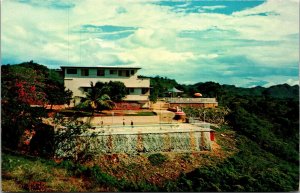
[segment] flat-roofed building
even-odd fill
[[[149,105],[150,85],[150,79],[146,78],[138,78],[138,72],[141,68],[137,67],[115,66],[61,66],[64,79],[64,83],[65,87],[73,92],[73,98],[85,97],[84,93],[90,86],[90,82],[96,83],[97,82],[101,82],[118,81],[123,82],[126,87],[128,92],[122,101],[127,102],[135,102],[140,103],[143,107],[147,107]]]

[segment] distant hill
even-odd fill
[[[176,80],[158,76],[154,77],[150,77],[140,76],[146,78],[150,78],[150,86],[152,87],[151,94],[151,99],[154,99],[158,97],[163,97],[167,96],[167,90],[174,87],[185,92],[181,93],[182,97],[193,97],[194,93],[199,92],[205,97],[215,97],[220,99],[225,98],[232,96],[246,96],[265,97],[269,97],[279,99],[290,99],[299,100],[299,85],[291,86],[287,84],[281,84],[272,86],[267,88],[259,86],[251,88],[247,88],[237,87],[233,85],[225,85],[227,84],[221,85],[221,84],[209,81],[207,82],[201,82],[194,84],[190,85],[180,84],[176,82]]]
[[[268,96],[276,98],[286,98],[299,99],[299,85],[291,86],[287,84],[280,84],[282,85],[278,85],[272,86],[264,90],[263,93],[266,96]]]

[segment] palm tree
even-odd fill
[[[92,110],[92,116],[93,116],[96,109],[101,111],[105,109],[111,109],[113,108],[115,104],[114,103],[110,98],[110,96],[104,93],[105,89],[106,89],[105,86],[102,86],[102,88],[97,87],[92,82],[90,83],[91,87],[87,92],[85,92],[86,95],[87,96],[82,98],[83,103],[80,103],[79,108],[87,108]]]

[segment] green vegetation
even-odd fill
[[[181,85],[181,87],[175,82],[169,79],[154,77],[152,82],[160,87],[153,89],[164,90],[173,86],[177,88],[185,91],[186,96],[193,97],[194,93],[198,92],[202,93],[203,97],[216,97],[219,103],[219,108],[215,109],[205,109],[185,108],[184,110],[188,116],[197,117],[203,120],[205,110],[205,120],[214,123],[223,124],[218,128],[214,128],[218,132],[223,132],[232,130],[236,132],[237,147],[240,152],[216,166],[207,166],[201,167],[187,174],[182,174],[178,180],[172,181],[166,183],[166,191],[297,191],[299,184],[299,86],[290,86],[286,84],[273,86],[268,88],[259,87],[251,88],[239,88],[232,85],[222,85],[213,82],[199,83],[192,85]]]
[[[114,101],[115,102],[119,102],[125,97],[126,93],[126,88],[124,84],[124,83],[117,81],[109,81],[108,83],[96,82],[95,86],[92,81],[90,84],[91,86],[85,93],[86,97],[82,97],[81,99],[81,103],[75,107],[78,109],[84,110],[88,110],[92,112],[92,117],[94,114],[95,110],[99,110],[100,112],[103,110],[108,110],[112,109],[115,105]]]
[[[148,158],[148,159],[152,165],[156,166],[159,165],[163,164],[167,159],[167,157],[162,154],[158,153],[156,154],[151,154]]]
[[[59,115],[60,114],[66,117],[90,117],[92,116],[92,112],[88,111],[84,111],[83,109],[79,109],[73,108],[75,109],[63,109],[59,111]]]
[[[216,192],[221,191],[225,192],[228,191],[232,192],[237,191],[283,191],[281,192],[290,191],[295,191],[298,187],[298,167],[296,164],[292,164],[277,157],[268,152],[261,149],[259,145],[245,137],[241,136],[238,136],[238,146],[240,150],[239,153],[219,164],[215,166],[203,166],[187,174],[183,174],[177,181],[169,182],[169,191],[203,191],[207,192],[212,191]]]
[[[299,186],[299,102],[297,98],[298,93],[291,91],[296,88],[289,86],[289,91],[284,90],[281,92],[294,93],[285,98],[281,94],[280,97],[263,96],[257,96],[234,94],[239,92],[226,92],[221,95],[223,102],[230,109],[229,113],[225,116],[225,120],[228,124],[215,129],[218,132],[232,130],[236,131],[237,148],[240,152],[214,167],[208,166],[201,167],[189,173],[183,175],[175,182],[168,182],[168,191],[284,191],[296,191]],[[255,93],[260,93],[260,90]]]
[[[136,113],[132,114],[130,113],[124,115],[128,116],[151,116],[158,115],[154,112],[138,112]]]
[[[194,97],[194,93],[201,93],[203,98],[208,98],[215,97],[218,101],[220,106],[228,107],[229,103],[236,97],[242,97],[246,96],[253,97],[263,97],[279,99],[286,99],[299,100],[299,85],[291,86],[287,84],[277,85],[266,88],[259,86],[251,88],[243,88],[237,87],[233,85],[220,85],[219,83],[211,82],[198,83],[191,85],[178,84],[174,79],[170,79],[166,77],[161,77],[157,76],[155,77],[150,77],[150,86],[153,87],[150,94],[150,100],[156,101],[158,97],[164,97],[168,96],[167,90],[174,87],[185,92],[179,95],[182,95],[182,97]]]
[[[151,78],[149,77],[139,76],[140,78],[150,78],[150,86],[154,89],[151,89],[150,96],[150,100],[156,102],[159,97],[164,97],[168,95],[168,89],[170,89],[174,87],[178,88],[182,88],[181,87],[174,79],[170,79],[166,77],[159,77],[161,76],[151,77]]]
[[[91,110],[93,116],[96,109],[101,111],[107,109],[112,109],[114,105],[113,101],[111,100],[109,95],[107,94],[106,94],[105,90],[108,89],[108,88],[104,86],[106,84],[99,82],[98,82],[94,85],[92,81],[90,84],[91,86],[85,94],[86,94],[86,97],[83,97],[80,104],[75,107],[79,109]]]
[[[183,111],[185,112],[188,117],[196,118],[201,121],[207,121],[205,122],[213,123],[221,125],[225,124],[225,116],[231,111],[227,108],[222,107],[216,108],[200,108],[186,107],[182,107]]]
[[[68,175],[66,169],[55,167],[57,165],[54,161],[50,161],[34,157],[21,156],[17,154],[7,153],[9,152],[3,153],[2,151],[2,191],[29,191],[33,192],[40,191],[81,191],[85,190],[80,187],[80,182],[78,179],[70,180],[71,175]]]
[[[2,146],[13,149],[23,149],[24,145],[26,142],[26,137],[23,132],[32,133],[42,130],[47,126],[42,123],[42,118],[47,116],[47,112],[42,106],[46,104],[63,104],[68,102],[72,94],[68,89],[67,91],[58,79],[59,75],[53,76],[55,72],[51,71],[46,67],[30,61],[30,62],[23,63],[16,65],[2,65],[1,68],[1,116],[1,125],[3,133],[2,138]],[[32,107],[29,105],[38,105],[41,107]],[[55,92],[55,99],[53,99],[53,92]]]
[[[72,191],[70,192],[79,191],[158,191],[158,188],[145,182],[140,182],[136,183],[130,182],[124,179],[118,179],[101,171],[100,167],[96,165],[89,167],[74,163],[70,161],[64,161],[60,163],[55,163],[54,161],[33,157],[27,157],[5,152],[7,153],[2,153],[2,182],[4,191],[11,191],[13,188],[8,186],[13,183],[17,187],[13,187],[16,190],[21,191]]]
[[[230,147],[217,139],[218,144],[227,151],[229,147],[238,148],[238,153],[234,154],[217,164],[205,164],[188,173],[182,173],[179,178],[168,181],[159,186],[155,186],[145,181],[135,182],[116,178],[102,171],[99,166],[85,166],[80,164],[89,158],[92,152],[87,152],[83,149],[74,162],[64,161],[59,164],[48,160],[53,157],[53,152],[63,146],[67,148],[64,153],[74,148],[75,143],[71,142],[69,147],[63,145],[87,128],[81,123],[70,119],[70,122],[57,119],[57,123],[66,126],[67,131],[55,136],[53,126],[43,123],[42,118],[47,117],[47,111],[43,108],[43,104],[63,104],[70,100],[71,93],[65,90],[61,83],[61,78],[56,72],[31,61],[17,65],[3,65],[1,73],[1,102],[2,150],[8,149],[36,156],[49,158],[45,160],[37,157],[28,157],[2,153],[2,167],[3,187],[7,188],[14,187],[7,191],[110,191],[263,191],[296,191],[299,187],[299,86],[278,85],[267,88],[260,87],[250,88],[240,88],[230,85],[222,85],[213,82],[199,83],[192,85],[180,85],[174,80],[159,77],[151,78],[151,86],[154,88],[150,99],[155,101],[158,97],[167,96],[166,90],[173,87],[184,91],[185,96],[192,97],[195,92],[200,92],[205,97],[216,97],[220,107],[216,109],[185,109],[188,115],[196,114],[201,118],[205,116],[205,120],[213,123],[222,124],[215,127],[216,133],[223,139],[228,138],[231,132],[236,134]],[[103,86],[103,82],[93,87],[98,88],[90,94],[90,101],[94,100],[93,104],[88,102],[90,108],[101,110],[99,97],[109,93],[109,87]],[[167,165],[167,158],[161,154],[153,154],[148,157],[149,165],[162,166]],[[114,100],[119,100],[123,94],[116,96],[110,93]],[[184,155],[179,160],[190,160],[189,155]],[[98,92],[101,87],[103,92],[98,96]],[[40,105],[40,107],[33,107],[29,105]],[[58,97],[54,99],[54,91]],[[75,178],[73,182],[68,178]],[[123,87],[118,84],[114,87]]]

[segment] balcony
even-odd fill
[[[127,101],[149,101],[149,96],[147,95],[128,95],[122,100]]]

